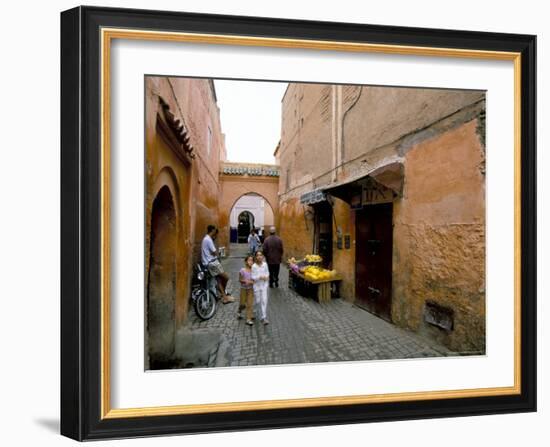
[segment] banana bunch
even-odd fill
[[[305,260],[308,262],[321,262],[322,260],[321,256],[314,254],[309,254],[305,256]]]
[[[313,281],[322,280],[327,280],[331,278],[336,274],[336,270],[329,270],[314,266],[308,266],[303,269],[303,273],[306,278]]]

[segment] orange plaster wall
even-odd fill
[[[484,151],[477,134],[478,115],[484,110],[484,92],[370,87],[342,89],[342,97],[328,86],[291,84],[283,100],[283,123],[280,147],[277,154],[281,165],[280,194],[281,233],[291,255],[299,257],[312,251],[313,220],[304,219],[304,207],[298,202],[302,194],[367,171],[385,160],[398,159],[405,164],[404,196],[394,200],[393,216],[394,220],[393,285],[392,319],[397,324],[436,338],[452,349],[465,352],[485,352],[485,202]],[[348,205],[336,199],[334,205],[335,223],[333,230],[333,266],[345,277],[341,287],[343,298],[353,301],[355,293],[355,214]],[[455,328],[449,334],[424,323],[424,306],[427,299],[453,309],[455,313]],[[336,249],[337,230],[351,236],[351,249]],[[340,155],[343,166],[335,167]],[[342,103],[340,115],[338,101]]]
[[[145,91],[146,95],[145,176],[145,264],[146,292],[148,286],[147,281],[149,268],[151,219],[152,203],[159,189],[165,185],[169,187],[175,200],[177,235],[175,240],[176,248],[176,326],[183,324],[187,317],[192,268],[192,264],[198,260],[200,244],[208,223],[218,221],[218,202],[220,194],[218,171],[219,154],[223,147],[223,136],[220,131],[218,112],[207,80],[193,80],[181,78],[147,77]],[[159,110],[159,96],[170,105],[170,111],[183,121],[188,129],[196,157],[188,167],[157,132],[156,125],[157,114]],[[213,135],[210,151],[206,147],[207,125],[212,127]]]
[[[455,129],[415,147],[406,156],[404,198],[394,203],[394,240],[392,317],[395,323],[433,336],[453,350],[483,352],[485,348],[485,179],[480,168],[485,157],[476,132],[477,120],[473,120]],[[423,322],[423,307],[427,299],[454,310],[454,330],[446,333]]]
[[[304,214],[305,208],[300,203],[299,198],[293,198],[280,204],[279,213],[279,235],[283,241],[285,249],[285,259],[292,257],[301,258],[306,254],[312,253],[312,245],[314,230],[314,221],[311,214]]]

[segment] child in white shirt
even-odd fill
[[[253,286],[255,302],[257,309],[259,306],[261,322],[265,325],[270,324],[267,319],[268,289],[269,273],[268,266],[264,259],[263,253],[261,251],[257,251],[255,257],[255,261],[252,267],[251,277],[254,282]]]

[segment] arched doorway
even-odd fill
[[[254,215],[249,211],[243,211],[238,215],[237,234],[237,243],[246,243],[251,230],[255,227],[255,222]]]
[[[168,362],[174,351],[175,325],[176,265],[175,261],[176,249],[176,217],[173,198],[168,186],[163,186],[158,193],[153,202],[151,215],[150,256],[147,301],[147,320],[149,363],[150,369],[161,369],[167,366]]]
[[[257,175],[243,175],[237,174],[230,169],[230,173],[220,173],[221,196],[219,203],[219,223],[220,233],[217,240],[219,246],[229,248],[228,254],[232,252],[231,244],[237,242],[238,231],[237,233],[238,215],[243,211],[248,210],[255,215],[255,227],[260,228],[265,232],[266,227],[273,225],[277,227],[279,216],[279,197],[278,193],[279,181],[279,176]],[[259,196],[265,203],[265,210],[269,215],[265,219],[270,225],[261,222],[250,207],[245,207],[237,210],[241,205],[240,200],[250,196]],[[223,166],[231,168],[237,167],[244,168],[244,173],[250,166],[231,163],[227,163]],[[271,166],[275,171],[279,166]],[[238,245],[234,247],[238,252]]]
[[[254,228],[261,233],[266,231],[269,227],[275,224],[274,217],[274,213],[271,204],[262,195],[252,192],[241,195],[234,203],[231,208],[229,220],[229,242],[234,243],[246,243],[251,230]]]

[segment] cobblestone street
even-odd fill
[[[265,326],[256,321],[255,326],[247,326],[244,319],[237,319],[239,287],[238,272],[242,265],[246,249],[244,245],[231,245],[231,256],[223,261],[224,267],[230,274],[236,302],[224,305],[220,303],[216,314],[211,320],[201,321],[192,310],[189,315],[189,329],[213,329],[222,333],[230,345],[230,366],[349,361],[395,358],[399,359],[450,355],[449,351],[445,348],[408,331],[399,328],[341,299],[333,299],[330,303],[321,304],[311,299],[302,297],[287,288],[288,274],[285,268],[281,266],[280,288],[269,289],[268,317],[270,324]]]

